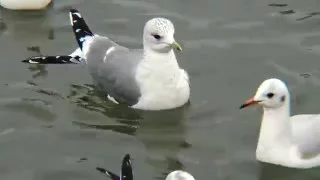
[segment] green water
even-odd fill
[[[319,72],[320,38],[320,16],[297,21],[308,13],[317,11],[320,6],[318,1],[304,0],[282,1],[278,3],[288,3],[288,7],[271,7],[268,0],[147,0],[81,0],[56,0],[51,8],[43,12],[12,12],[1,8],[0,40],[0,180],[101,180],[106,178],[95,170],[95,166],[101,166],[119,173],[120,162],[125,153],[130,153],[133,159],[135,179],[164,179],[167,173],[176,169],[183,169],[193,174],[196,179],[233,180],[315,180],[320,178],[320,169],[298,170],[259,163],[255,159],[255,152],[261,117],[261,111],[258,107],[239,111],[239,105],[253,94],[260,83],[267,78],[276,77],[287,82],[291,92],[293,113],[320,113],[319,100],[320,76]],[[71,7],[79,9],[94,33],[108,36],[114,40],[129,47],[141,47],[142,30],[145,22],[150,18],[157,16],[167,17],[174,22],[176,30],[175,38],[184,46],[184,53],[177,53],[180,65],[189,72],[191,80],[191,104],[185,107],[165,112],[142,112],[118,107],[101,99],[92,89],[92,81],[86,68],[81,65],[59,65],[41,66],[24,64],[19,61],[34,55],[55,55],[68,54],[78,47],[70,29],[68,11]],[[300,73],[308,73],[312,76],[302,77]],[[286,14],[279,13],[287,10]]]

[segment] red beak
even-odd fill
[[[245,102],[245,103],[240,106],[240,109],[253,105],[257,104],[258,103],[260,102],[258,101],[256,101],[252,98],[250,98],[250,99]]]

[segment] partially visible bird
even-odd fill
[[[100,167],[95,168],[100,172],[107,175],[111,180],[133,180],[132,166],[130,157],[129,153],[128,155],[127,153],[123,159],[121,167],[120,176],[110,171]],[[177,170],[172,172],[167,175],[166,180],[195,180],[193,176],[187,172],[185,171]]]
[[[52,0],[0,0],[0,5],[5,8],[7,9],[16,10],[36,10],[45,9],[50,4]]]
[[[261,105],[263,108],[263,112],[258,143],[256,151],[256,156],[257,160],[268,163],[294,168],[301,168],[305,169],[320,166],[320,114],[300,114],[291,116],[290,111],[290,94],[286,83],[279,79],[272,78],[263,81],[257,90],[254,96],[245,102],[240,108],[243,108],[257,104]]]

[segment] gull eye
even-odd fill
[[[268,93],[266,96],[270,99],[276,94],[273,93]]]
[[[157,34],[152,34],[153,37],[158,40],[161,39],[161,36]]]

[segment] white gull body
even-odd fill
[[[185,171],[179,170],[175,170],[177,171],[174,171],[168,174],[166,178],[166,180],[195,180],[195,178],[189,173]]]
[[[256,151],[256,156],[257,160],[268,163],[294,168],[312,168],[320,165],[320,116],[316,114],[305,114],[290,116],[290,95],[287,87],[285,83],[278,79],[268,79],[263,82],[258,89],[254,97],[248,100],[241,108],[255,104],[261,104],[263,107],[263,113],[258,143]]]
[[[5,8],[13,10],[37,10],[46,8],[46,7],[50,4],[51,0],[0,0],[0,5],[4,7]]]

